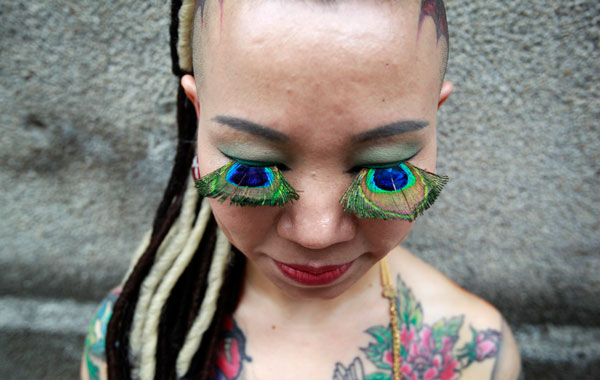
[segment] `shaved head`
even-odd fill
[[[402,13],[412,14],[413,24],[405,23],[405,27],[415,29],[417,43],[421,40],[424,34],[431,34],[435,36],[433,40],[438,51],[439,63],[439,79],[440,85],[444,78],[447,66],[449,47],[449,34],[445,8],[443,0],[397,0],[385,1],[369,0],[375,5],[384,4],[402,9]],[[210,1],[204,0],[197,0],[192,42],[193,48],[193,64],[196,80],[201,83],[204,72],[205,61],[207,53],[205,47],[208,41],[216,31],[221,31],[225,22],[224,7],[231,7],[234,3],[236,7],[244,2],[238,1],[224,4],[227,0]],[[339,3],[349,3],[353,0],[296,0],[289,3],[304,3],[308,6],[323,6],[334,9]],[[254,0],[255,2],[274,1],[276,0]],[[431,43],[432,39],[427,37],[427,42]],[[280,0],[281,3],[286,3]]]

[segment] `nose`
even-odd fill
[[[304,187],[299,199],[292,204],[286,206],[278,221],[277,230],[279,236],[309,249],[322,249],[340,243],[352,240],[357,232],[356,221],[353,216],[343,211],[342,205],[338,202],[344,190],[331,185],[331,183],[324,183],[318,184],[312,183],[310,187]]]

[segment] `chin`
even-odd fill
[[[315,287],[316,286],[306,287],[296,286],[288,284],[275,284],[283,294],[290,298],[300,300],[329,300],[337,298],[348,290],[356,281],[354,281],[347,283],[345,282],[331,286]]]

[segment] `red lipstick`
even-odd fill
[[[331,283],[343,275],[350,267],[354,261],[345,264],[328,266],[315,267],[292,264],[286,264],[273,260],[282,273],[287,277],[301,284],[313,286],[324,285]]]

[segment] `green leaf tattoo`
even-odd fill
[[[389,370],[392,369],[391,363],[388,359],[383,357],[391,352],[387,348],[392,346],[392,334],[390,329],[382,326],[374,326],[365,331],[375,338],[375,342],[370,344],[365,348],[361,348],[369,360],[379,369]]]
[[[397,278],[397,292],[396,301],[400,326],[405,325],[413,326],[419,331],[422,327],[423,311],[420,303],[414,297],[410,289],[405,286],[399,276]]]
[[[390,376],[388,374],[382,373],[373,373],[375,374],[368,375],[366,378],[366,380],[390,380]]]

